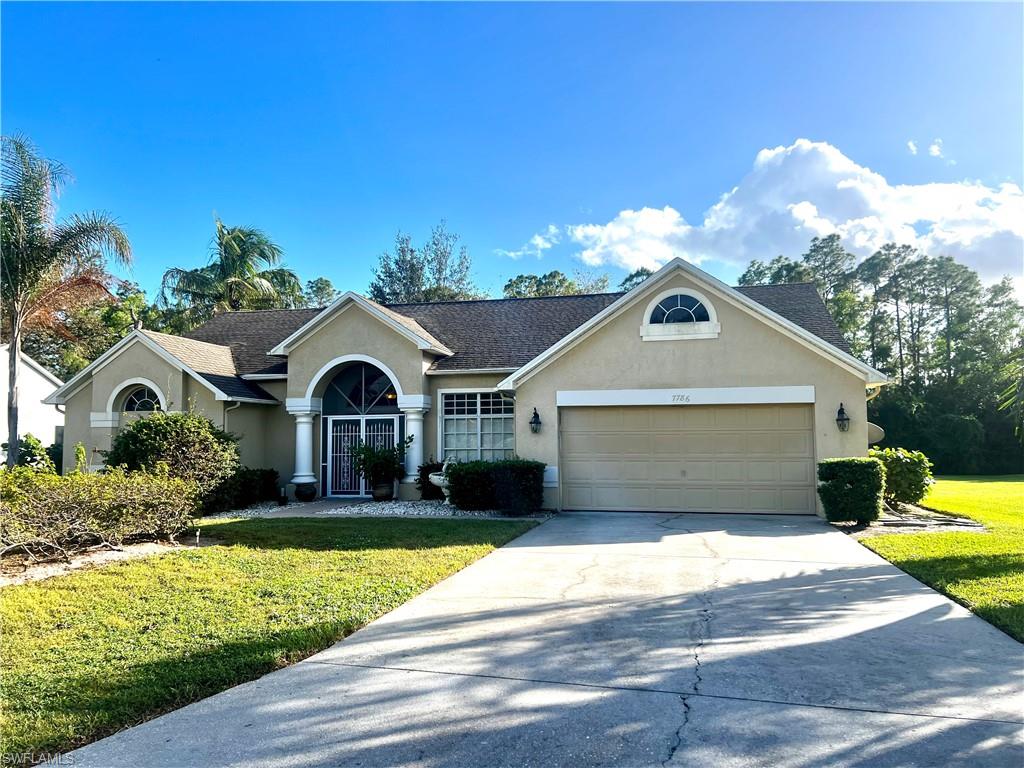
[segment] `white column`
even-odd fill
[[[313,426],[314,412],[293,412],[296,422],[295,443],[295,474],[291,482],[297,485],[302,484],[315,484],[318,480],[313,471]]]
[[[424,457],[423,444],[423,425],[425,409],[421,408],[402,409],[405,416],[405,433],[407,437],[412,437],[412,441],[406,450],[405,459],[406,478],[402,481],[408,483],[417,481],[418,467],[423,464]]]

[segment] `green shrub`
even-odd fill
[[[62,443],[54,443],[46,448],[46,453],[54,467],[54,471],[58,474],[63,474],[63,449],[64,447]]]
[[[26,434],[18,440],[18,454],[16,466],[27,467],[39,471],[52,473],[56,472],[56,467],[47,450],[41,441],[30,433]],[[5,442],[0,445],[5,452],[9,450],[9,443]]]
[[[279,496],[279,475],[277,470],[271,469],[241,467],[236,473],[234,480],[234,498],[232,502],[232,508],[245,508],[261,502],[277,500]]]
[[[166,464],[169,475],[195,483],[198,489],[201,510],[204,515],[232,508],[237,494],[235,474],[240,466],[235,438],[214,425],[210,420],[196,413],[174,413],[156,412],[151,415],[131,422],[117,434],[104,458],[108,467],[124,466],[129,470],[141,470],[154,468],[161,462]]]
[[[444,500],[444,495],[443,490],[429,481],[429,474],[436,472],[440,472],[443,468],[443,464],[432,459],[418,467],[418,474],[416,484],[423,500]]]
[[[451,503],[464,510],[499,510],[512,514],[526,514],[540,510],[543,498],[543,474],[545,465],[541,462],[515,458],[497,461],[475,461],[451,464],[447,473]]]
[[[543,478],[545,466],[544,462],[520,459],[510,459],[492,463],[493,478],[497,507],[510,514],[517,515],[534,513],[541,508],[543,501]]]
[[[866,457],[825,459],[818,464],[819,493],[827,520],[835,522],[850,521],[869,523],[878,518],[882,510],[885,481],[885,467],[878,459]]]
[[[449,499],[452,504],[462,510],[496,510],[494,483],[492,468],[494,462],[476,461],[451,463],[447,471],[447,477],[449,484]]]
[[[891,505],[899,503],[917,503],[923,499],[934,480],[932,476],[932,463],[924,453],[900,448],[871,449],[870,456],[881,461],[885,468],[885,486],[884,495],[885,501]]]
[[[197,494],[194,483],[170,477],[165,466],[161,465],[152,472],[129,472],[119,468],[92,474],[73,472],[65,476],[38,472],[26,467],[0,471],[0,544],[4,551],[23,551],[37,557],[67,557],[73,552],[99,544],[117,546],[130,541],[172,538],[188,526],[196,509]]]

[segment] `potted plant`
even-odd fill
[[[371,487],[373,499],[377,501],[385,501],[393,498],[394,482],[405,475],[404,460],[406,448],[412,441],[412,436],[393,447],[383,447],[361,442],[353,449],[353,468],[366,479],[367,485]]]

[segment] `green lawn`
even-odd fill
[[[202,521],[202,535],[224,542],[220,545],[174,552],[0,590],[0,655],[3,671],[0,681],[0,755],[30,751],[64,751],[296,661],[322,649],[529,529],[534,522],[518,521],[295,518],[235,521]]]
[[[988,530],[984,532],[897,534],[868,538],[863,543],[905,571],[947,595],[1024,643],[1024,475],[1008,476],[971,476],[939,478],[923,502],[928,507],[972,518],[984,524]]]

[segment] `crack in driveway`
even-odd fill
[[[682,528],[670,528],[665,524],[684,516],[678,515],[658,522],[657,525],[668,530],[677,530],[696,536],[713,561],[710,583],[706,589],[697,595],[702,607],[697,617],[690,625],[690,639],[693,644],[694,675],[691,692],[679,695],[683,708],[683,719],[675,732],[666,758],[660,763],[666,767],[673,759],[685,740],[684,733],[690,722],[692,711],[689,699],[693,696],[701,696],[701,686],[704,681],[702,669],[703,660],[701,654],[705,646],[711,638],[711,623],[715,617],[713,595],[720,582],[720,572],[726,561],[701,532],[690,529]]]

